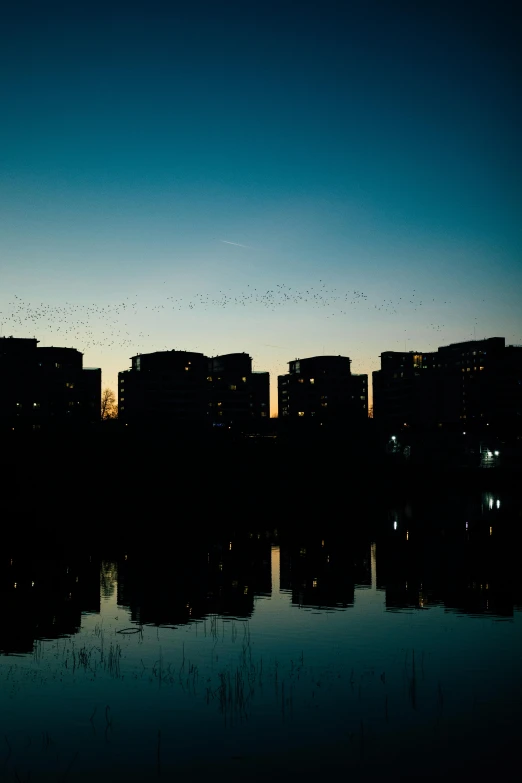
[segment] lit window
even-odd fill
[[[323,407],[327,407],[328,403],[326,402],[322,402],[321,405]]]
[[[262,417],[266,417],[267,414],[266,411],[261,411],[261,415]]]
[[[40,408],[41,406],[39,402],[33,402],[33,408]]]
[[[314,378],[310,378],[310,384],[314,384],[315,383],[315,379]]]
[[[74,389],[74,383],[70,382],[66,382],[66,388]]]
[[[22,407],[22,403],[18,402],[16,403],[16,407]]]
[[[213,380],[212,376],[208,375],[210,376],[207,376],[207,381],[211,381],[210,382]]]
[[[298,379],[298,382],[302,384],[303,382],[304,384],[304,380],[305,379],[302,378]]]
[[[241,380],[243,381],[241,382],[246,382],[247,380],[246,376],[243,376]]]
[[[238,388],[237,387],[235,384],[231,384],[230,386],[229,384],[229,390],[234,391]]]
[[[299,411],[298,414],[299,417],[304,417],[305,413],[304,411]]]
[[[190,368],[187,366],[184,367],[185,371],[188,371]]]
[[[220,407],[218,406],[222,406],[222,402],[220,400],[218,403],[217,401],[217,406]]]
[[[224,415],[223,414],[223,411],[219,411],[218,414],[220,416]]]
[[[75,405],[74,401],[69,401],[68,404],[69,407],[74,407],[74,403]]]
[[[55,368],[57,369],[61,369],[61,364],[59,363],[55,363]]]

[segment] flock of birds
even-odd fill
[[[262,308],[274,313],[283,307],[322,311],[326,319],[341,319],[349,315],[356,307],[396,317],[408,310],[416,312],[428,303],[420,298],[415,290],[408,296],[371,302],[367,294],[358,290],[343,290],[328,285],[321,279],[318,285],[301,289],[284,284],[278,284],[273,288],[263,289],[247,285],[244,291],[223,290],[213,293],[201,292],[189,297],[164,296],[159,302],[151,303],[142,295],[129,296],[115,304],[81,304],[68,302],[58,305],[43,302],[31,303],[16,295],[0,315],[0,335],[15,333],[25,336],[46,336],[46,340],[59,340],[65,345],[74,345],[83,350],[124,348],[138,351],[152,335],[142,327],[148,323],[154,323],[159,315],[196,311],[216,314],[225,310]],[[444,324],[433,321],[426,327],[435,332],[443,332]],[[446,301],[436,302],[434,298],[429,304],[450,304]]]
[[[31,303],[16,295],[4,311],[0,311],[0,335],[35,336],[43,342],[78,348],[84,352],[91,351],[101,352],[125,349],[132,353],[175,348],[178,346],[157,344],[156,327],[160,318],[163,333],[180,331],[179,317],[168,325],[168,316],[183,313],[208,313],[214,318],[223,311],[238,311],[238,317],[245,308],[267,310],[272,313],[286,307],[289,318],[297,316],[297,309],[305,313],[317,310],[327,320],[333,319],[346,325],[348,339],[353,342],[353,323],[346,318],[356,311],[366,310],[366,317],[380,313],[387,317],[407,317],[422,311],[428,316],[419,325],[419,339],[421,329],[439,335],[440,345],[444,337],[445,324],[433,318],[432,314],[441,312],[441,307],[452,305],[449,300],[422,297],[416,289],[400,298],[371,301],[367,294],[359,290],[346,290],[328,285],[321,279],[318,284],[301,289],[281,283],[272,288],[264,289],[249,285],[242,291],[231,289],[199,293],[185,297],[167,295],[168,289],[162,287],[166,295],[152,304],[145,293],[128,296],[120,302],[109,304],[83,304],[68,302],[57,305],[43,302]],[[472,332],[467,339],[475,338],[479,318],[475,318]],[[407,335],[411,328],[403,333],[405,351],[409,341]],[[269,347],[283,350],[283,346],[261,343]],[[199,350],[198,346],[184,346],[191,350]],[[217,348],[211,352],[215,354],[221,352]]]

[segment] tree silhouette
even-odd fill
[[[101,417],[102,421],[118,418],[118,408],[115,393],[108,387],[103,390],[101,400]]]

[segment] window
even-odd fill
[[[217,405],[218,407],[222,406],[222,402],[220,400],[218,403],[217,401]]]
[[[33,430],[39,430],[41,429],[41,425],[39,424],[33,424],[32,427]]]
[[[234,384],[230,384],[229,386],[229,390],[234,391],[238,390],[237,389],[237,386]]]
[[[266,417],[267,413],[266,415],[266,411],[262,411],[261,414],[262,417]]]
[[[315,379],[314,378],[310,378],[310,384],[314,384],[315,383]]]
[[[328,403],[326,402],[322,402],[321,405],[323,407],[327,407]]]
[[[304,417],[305,413],[304,411],[299,411],[298,414],[299,417]]]
[[[246,376],[243,376],[241,380],[243,381],[241,382],[246,382],[247,380]]]
[[[55,364],[55,368],[57,369],[61,369],[61,363],[56,362]]]
[[[66,382],[65,386],[70,389],[74,389],[74,383],[72,382]]]
[[[211,375],[207,376],[207,381],[212,382],[213,379]]]
[[[75,404],[74,401],[69,401],[68,403],[68,407],[74,407]]]
[[[38,402],[33,402],[33,408],[39,409],[41,406],[42,405]]]
[[[298,383],[302,383],[300,384],[304,383],[304,379],[303,378],[299,378],[298,381]]]

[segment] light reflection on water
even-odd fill
[[[42,574],[8,561],[2,565],[4,588],[11,610],[0,646],[11,654],[0,657],[1,727],[6,745],[1,780],[70,780],[151,780],[260,779],[347,772],[356,777],[462,777],[462,769],[519,779],[513,763],[520,723],[522,638],[519,583],[510,581],[508,550],[503,548],[500,498],[481,498],[479,515],[459,518],[457,526],[429,536],[416,527],[409,508],[392,511],[372,541],[328,534],[240,535],[197,552],[181,576],[168,559],[151,559],[131,551],[101,562],[87,556],[56,564],[61,602],[33,611]],[[502,541],[495,552],[490,527]]]

